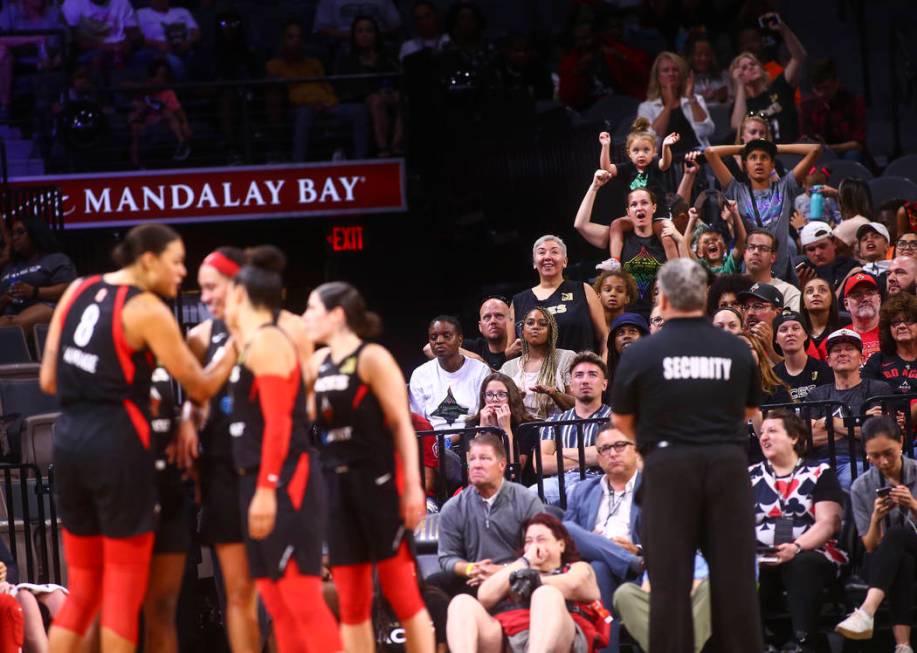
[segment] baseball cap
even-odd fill
[[[624,313],[614,320],[611,326],[610,333],[614,333],[618,329],[624,326],[633,326],[637,328],[645,335],[649,335],[649,326],[645,318],[641,315],[636,313],[628,312],[629,313]]]
[[[831,227],[827,223],[820,221],[811,221],[804,226],[800,232],[800,243],[804,247],[817,241],[832,235]]]
[[[856,232],[856,238],[858,242],[868,231],[872,231],[884,237],[890,243],[890,236],[888,230],[885,225],[877,222],[871,222],[861,225]]]
[[[869,224],[870,220],[860,215],[858,215],[841,221],[834,229],[833,233],[836,238],[851,247],[857,243],[857,232],[860,227],[864,225]]]
[[[777,342],[777,334],[780,327],[783,323],[790,322],[798,322],[803,328],[805,332],[804,324],[800,314],[794,311],[785,311],[775,317],[772,323],[773,337],[774,341],[773,345],[775,350],[779,355],[783,355],[782,349]],[[808,345],[808,334],[803,340],[803,349],[805,350]]]
[[[757,298],[768,302],[777,308],[782,308],[784,300],[782,293],[777,288],[772,285],[764,283],[756,283],[747,290],[738,293],[737,298],[740,302],[743,298],[750,297]]]
[[[875,278],[871,275],[866,273],[860,272],[849,277],[844,285],[844,296],[848,295],[855,286],[862,284],[866,284],[878,289],[878,284]]]
[[[854,330],[846,328],[842,328],[831,333],[826,340],[826,351],[830,352],[831,348],[836,344],[843,342],[848,342],[855,345],[857,347],[862,351],[863,345],[861,336]]]
[[[762,150],[768,153],[771,158],[775,159],[777,152],[776,146],[773,142],[763,139],[755,139],[746,143],[743,149],[741,157],[744,160],[749,156],[751,152],[758,150]]]

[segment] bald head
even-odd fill
[[[915,294],[915,282],[917,282],[917,260],[909,256],[900,256],[892,260],[887,272],[887,295],[892,296],[903,292],[906,293]]]
[[[478,327],[480,332],[485,339],[491,342],[505,342],[507,334],[507,323],[510,309],[506,302],[497,298],[489,298],[483,302],[480,308],[479,321]]]

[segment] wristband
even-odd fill
[[[524,564],[526,568],[530,568],[531,564],[529,560],[524,556],[520,556],[520,557],[517,561],[517,562],[521,562]]]
[[[465,572],[466,577],[470,577],[476,563],[470,562],[466,565]]]
[[[803,550],[801,546],[797,542],[793,542],[793,544],[795,548],[795,555],[799,555]]]

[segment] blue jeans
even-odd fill
[[[353,157],[357,159],[365,159],[368,155],[369,133],[370,119],[368,109],[364,103],[342,103],[328,109],[326,113],[337,119],[350,123],[352,127],[353,147]],[[311,132],[315,118],[316,112],[312,107],[302,106],[295,109],[293,153],[293,161],[298,162],[305,161],[308,156]]]
[[[852,482],[850,460],[849,456],[836,455],[836,464],[833,468],[839,483],[841,487],[844,491],[849,493],[850,486]],[[818,462],[830,465],[831,463],[830,458],[821,458]]]
[[[557,476],[543,478],[544,503],[551,505],[560,505],[560,492],[558,478]],[[565,487],[565,493],[568,503],[574,486],[580,482],[580,475],[578,470],[573,471],[567,471],[564,473]],[[586,478],[593,476],[602,474],[602,471],[587,470],[586,474]],[[537,494],[538,488],[537,483],[528,488]]]

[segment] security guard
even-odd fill
[[[661,331],[626,348],[616,372],[611,397],[614,423],[624,432],[634,435],[645,461],[642,497],[643,536],[650,583],[650,653],[690,653],[693,649],[693,629],[690,597],[695,550],[700,549],[709,564],[712,605],[712,650],[726,653],[762,651],[763,645],[755,581],[756,552],[752,493],[747,470],[746,422],[760,402],[761,392],[755,362],[747,345],[730,333],[715,328],[705,316],[706,274],[698,263],[684,257],[665,264],[658,275],[659,301],[665,324]]]

